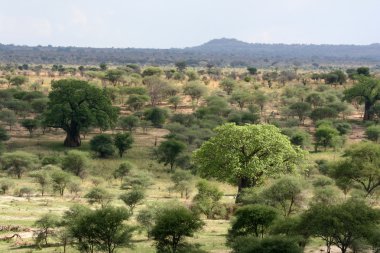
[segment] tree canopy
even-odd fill
[[[380,80],[370,77],[362,76],[358,77],[359,82],[349,89],[344,91],[344,99],[351,102],[355,100],[360,103],[364,103],[364,111],[363,120],[373,120],[374,116],[372,109],[375,104],[380,98]]]
[[[272,125],[251,125],[237,126],[231,123],[220,126],[215,129],[216,135],[209,140],[202,144],[201,148],[195,151],[194,158],[199,174],[204,177],[212,177],[218,180],[230,182],[239,186],[238,190],[239,194],[243,188],[251,187],[261,183],[265,178],[277,175],[277,174],[290,172],[303,156],[303,152],[299,148],[292,146],[288,138],[280,132],[278,128]]]
[[[112,106],[110,98],[100,89],[87,83],[89,82],[72,79],[64,79],[52,82],[52,90],[49,94],[49,99],[48,108],[45,114],[46,123],[50,126],[56,128],[62,128],[67,134],[64,143],[65,146],[72,147],[80,146],[81,142],[80,133],[83,128],[94,126],[101,127],[102,129],[106,129],[115,124],[118,116],[118,109]]]

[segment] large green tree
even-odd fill
[[[364,103],[364,113],[363,120],[373,120],[374,116],[373,107],[380,98],[380,80],[371,77],[361,76],[358,78],[359,82],[349,89],[344,91],[344,99],[351,102],[355,100],[360,103]]]
[[[46,121],[49,126],[56,128],[62,128],[67,134],[64,143],[65,146],[72,147],[80,146],[81,142],[80,133],[83,128],[95,126],[105,129],[115,124],[117,119],[118,113],[117,108],[112,106],[110,98],[100,89],[87,83],[89,82],[73,79],[65,79],[52,82],[52,90],[49,95],[49,100],[48,109],[45,114]]]
[[[194,154],[194,159],[197,166],[199,174],[204,177],[212,177],[218,180],[238,184],[238,194],[245,188],[252,187],[262,182],[263,179],[283,173],[290,172],[294,166],[298,163],[303,154],[299,148],[292,146],[288,138],[281,133],[279,129],[272,125],[250,125],[238,126],[234,124],[225,124],[215,129],[216,135],[202,145]]]

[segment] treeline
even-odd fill
[[[313,66],[311,64],[342,65],[366,65],[368,64],[375,65],[380,63],[379,45],[375,44],[366,46],[342,45],[295,45],[273,44],[250,44],[231,39],[221,39],[219,40],[213,40],[200,46],[181,49],[165,49],[103,48],[60,47],[44,46],[37,46],[33,47],[27,46],[4,45],[0,44],[0,62],[5,63],[21,63],[50,64],[59,63],[63,64],[94,65],[100,62],[106,62],[114,64],[121,64],[134,63],[143,64],[166,65],[185,59],[193,66],[200,66],[210,63],[220,66],[241,66],[254,65],[262,67],[278,66],[303,65]]]

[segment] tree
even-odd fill
[[[65,190],[68,184],[71,180],[71,175],[68,173],[58,168],[59,169],[55,169],[51,174],[52,183],[53,189],[55,192],[58,191],[61,197],[62,196],[63,196]]]
[[[44,113],[47,108],[48,103],[48,99],[46,98],[40,98],[38,99],[34,99],[31,103],[30,105],[34,112],[39,113]]]
[[[4,128],[0,126],[0,142],[9,140],[10,138],[9,134],[7,132]]]
[[[357,83],[351,88],[344,91],[344,99],[350,102],[355,100],[360,103],[364,103],[364,114],[363,119],[364,121],[369,120],[373,120],[374,114],[372,110],[373,107],[380,98],[380,80],[370,77],[360,76]]]
[[[99,64],[100,69],[103,71],[107,70],[108,67],[106,63],[104,62],[103,62]]]
[[[360,67],[356,69],[357,74],[360,75],[366,76],[369,77],[370,75],[370,71],[368,67]]]
[[[208,219],[214,219],[217,214],[218,216],[221,206],[219,202],[223,196],[223,192],[220,191],[216,185],[210,184],[207,180],[202,180],[197,183],[197,187],[198,193],[194,196],[193,201],[193,209],[197,212],[206,215]]]
[[[237,126],[234,124],[225,124],[215,129],[216,136],[203,143],[200,149],[196,150],[194,154],[194,159],[201,177],[213,177],[221,181],[226,181],[234,184],[238,183],[238,196],[244,188],[252,187],[261,183],[264,178],[291,171],[294,166],[298,163],[303,154],[299,148],[292,146],[288,138],[281,133],[279,129],[271,125],[253,125]]]
[[[319,146],[323,146],[326,151],[327,147],[332,147],[334,143],[334,141],[333,143],[335,137],[339,136],[339,132],[334,128],[330,126],[326,125],[320,125],[322,126],[318,127],[315,133],[315,141],[316,139],[315,146],[315,150],[317,151]]]
[[[336,71],[331,72],[325,75],[324,79],[327,84],[332,84],[336,85],[338,82],[341,85],[346,82],[347,77],[345,73],[344,72],[340,70],[336,70]]]
[[[34,223],[34,226],[38,228],[37,232],[36,230],[37,236],[37,244],[39,244],[39,242],[44,241],[46,246],[47,244],[48,246],[48,237],[51,236],[55,235],[55,233],[53,229],[58,226],[60,222],[58,217],[56,215],[52,214],[45,214]]]
[[[167,90],[169,86],[168,82],[161,79],[157,76],[151,76],[143,78],[143,82],[147,88],[149,97],[150,97],[151,105],[153,107],[160,103],[163,99],[167,97]]]
[[[290,128],[286,129],[282,129],[283,134],[289,136],[290,140],[293,145],[299,146],[304,149],[310,146],[311,142],[311,135],[306,131],[301,129],[295,128]]]
[[[148,203],[145,208],[139,211],[136,218],[137,221],[142,227],[144,229],[147,231],[147,235],[148,239],[150,239],[152,230],[153,229],[157,214],[160,213],[161,208],[156,204]]]
[[[184,94],[190,96],[191,99],[194,107],[197,106],[199,99],[206,94],[207,90],[206,86],[199,81],[190,81],[184,86],[183,90]]]
[[[257,73],[257,68],[253,67],[247,67],[247,71],[248,71],[250,75],[256,75]]]
[[[336,186],[329,185],[325,185],[325,186],[318,188],[315,189],[313,198],[312,199],[312,204],[315,205],[334,205],[339,203],[342,202],[342,198],[340,198],[341,192]]]
[[[136,206],[137,205],[141,204],[145,197],[145,194],[143,190],[139,188],[133,188],[132,190],[126,193],[122,193],[124,194],[120,195],[120,199],[129,207],[129,210],[130,214],[133,214],[133,211]]]
[[[119,122],[120,127],[124,130],[123,131],[127,130],[131,132],[138,126],[140,121],[138,117],[133,115],[129,115],[129,116],[120,117]]]
[[[115,150],[113,145],[114,143],[112,139],[112,136],[107,134],[101,134],[94,136],[90,141],[90,146],[91,150],[97,153],[98,153],[101,158],[105,158],[113,155]]]
[[[131,146],[134,141],[132,135],[129,133],[117,133],[114,138],[114,145],[116,146],[117,150],[118,148],[120,159],[126,151],[131,148]]]
[[[174,109],[174,111],[176,111],[178,106],[179,105],[181,101],[181,97],[177,96],[173,96],[169,98],[168,101],[169,103],[173,105]]]
[[[337,179],[344,178],[358,183],[361,187],[365,191],[367,196],[372,195],[380,186],[380,147],[378,144],[370,142],[364,142],[355,144],[346,150],[344,154],[345,159],[334,166],[334,170],[332,172],[332,176]]]
[[[82,252],[87,252],[92,253],[96,250],[112,253],[119,247],[131,247],[131,243],[132,233],[134,229],[123,223],[131,217],[125,208],[118,208],[109,206],[94,210],[92,210],[82,207],[75,207],[66,212],[64,219],[70,235],[74,238],[76,247]]]
[[[88,199],[88,201],[91,205],[94,204],[98,204],[102,207],[104,207],[108,205],[111,201],[112,200],[112,196],[106,189],[99,187],[95,187],[91,189],[84,197]]]
[[[306,117],[307,117],[311,110],[311,107],[309,103],[303,102],[297,102],[295,103],[290,105],[289,108],[291,112],[291,114],[296,116],[298,117],[300,122],[303,124]]]
[[[197,215],[193,213],[185,207],[179,206],[181,207],[167,208],[163,209],[157,215],[154,226],[151,233],[156,243],[157,252],[169,252],[176,253],[180,249],[184,242],[185,237],[192,237],[194,233],[202,228],[204,224]]]
[[[126,106],[127,104],[132,111],[136,111],[142,109],[150,99],[148,95],[131,94],[131,96],[130,94],[127,101],[126,102]]]
[[[300,207],[302,203],[302,188],[303,188],[301,184],[297,178],[287,177],[283,177],[272,184],[269,188],[265,190],[263,194],[266,201],[269,205],[279,208],[284,216],[287,217],[294,213],[295,209]]]
[[[320,108],[316,108],[311,112],[310,117],[312,120],[316,122],[316,121],[329,118],[335,118],[338,116],[338,112],[333,108],[329,107],[318,107]]]
[[[22,127],[26,128],[28,130],[30,137],[31,137],[34,131],[34,130],[38,128],[38,121],[35,119],[25,119],[21,121],[21,123]]]
[[[22,151],[14,151],[16,152],[4,153],[1,157],[1,162],[2,168],[8,172],[10,174],[16,175],[19,180],[25,172],[33,168],[37,165],[38,161],[37,157],[33,154]]]
[[[52,82],[52,90],[49,94],[49,98],[48,109],[45,114],[45,118],[48,125],[55,128],[62,128],[67,134],[64,143],[65,146],[72,147],[77,147],[81,145],[80,133],[83,128],[93,126],[103,127],[101,129],[106,129],[116,123],[118,113],[118,109],[112,106],[111,101],[107,94],[100,89],[89,84],[88,82],[74,79],[65,79]]]
[[[174,184],[175,185],[171,188],[174,190],[180,193],[181,194],[181,198],[186,197],[186,199],[188,198],[192,187],[192,181],[193,177],[189,171],[181,170],[176,170],[171,177],[171,179]]]
[[[253,94],[253,99],[254,103],[260,107],[261,114],[263,112],[265,104],[267,103],[269,99],[267,95],[265,95],[265,93],[261,91],[258,91]]]
[[[144,77],[149,76],[158,76],[162,75],[162,70],[158,67],[148,67],[142,72],[142,76]]]
[[[0,120],[4,122],[9,126],[9,130],[12,131],[12,126],[17,122],[17,118],[15,112],[7,109],[8,110],[4,110],[0,111]]]
[[[85,152],[77,150],[70,150],[63,159],[62,162],[62,168],[73,173],[77,176],[83,178],[85,174],[85,170],[86,168],[89,164],[88,154]]]
[[[340,249],[342,253],[346,253],[349,247],[351,247],[355,241],[365,238],[370,230],[378,225],[380,220],[379,212],[371,208],[361,201],[354,200],[350,200],[342,204],[329,206],[319,205],[312,206],[308,211],[301,215],[301,222],[300,227],[303,233],[306,233],[312,236],[318,237],[324,240],[327,248],[327,252],[330,252],[331,246],[334,245]]]
[[[228,95],[230,95],[234,89],[236,85],[236,84],[235,80],[228,78],[224,79],[220,82],[220,85],[222,88],[227,94]]]
[[[46,190],[51,183],[51,179],[49,174],[47,171],[43,170],[35,172],[30,175],[33,179],[34,177],[34,181],[40,185],[41,192],[41,196],[44,196],[44,194]]]
[[[324,101],[324,100],[323,96],[319,93],[314,92],[312,93],[311,93],[306,97],[305,101],[309,103],[315,110],[315,108],[323,105]]]
[[[248,205],[238,208],[234,215],[231,228],[228,232],[228,239],[230,244],[236,237],[243,236],[250,236],[259,237],[263,238],[267,231],[269,227],[275,220],[278,216],[277,210],[272,207],[264,205],[257,205]]]
[[[184,72],[184,70],[185,70],[187,66],[187,62],[185,61],[179,61],[175,63],[175,65],[178,71],[180,72]]]
[[[109,69],[111,70],[107,70],[107,72],[105,74],[104,78],[110,82],[115,86],[116,86],[118,82],[122,79],[124,72],[124,71],[117,69]]]
[[[4,150],[4,149],[3,141],[6,141],[10,139],[11,138],[7,132],[7,130],[6,130],[2,127],[0,125],[0,155]]]
[[[22,85],[28,81],[28,78],[24,76],[14,76],[9,79],[9,83],[10,85],[18,87]]]
[[[173,171],[175,163],[179,155],[185,148],[185,144],[179,141],[175,140],[169,140],[162,142],[159,146],[157,152],[158,156],[158,160],[160,163],[163,162],[165,166],[170,164],[170,171]]]
[[[127,176],[130,172],[132,168],[132,164],[131,164],[128,162],[124,162],[120,164],[118,168],[114,171],[113,175],[115,179],[119,178],[121,181],[122,182],[125,176]]]
[[[244,106],[253,99],[251,95],[247,92],[249,91],[238,89],[240,90],[237,90],[233,91],[231,95],[230,102],[235,103],[239,106],[240,110],[243,110]]]
[[[144,115],[145,119],[151,121],[154,127],[156,127],[160,128],[165,123],[166,119],[168,116],[168,112],[164,109],[156,107],[152,108],[151,108],[144,111]]]

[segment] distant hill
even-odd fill
[[[362,45],[329,45],[283,44],[270,44],[248,43],[233,39],[221,38],[223,39],[215,39],[199,46],[175,49],[103,48],[65,47],[37,46],[36,47],[24,46],[6,45],[0,44],[0,62],[4,64],[6,63],[65,64],[98,65],[101,61],[113,64],[122,64],[131,63],[164,65],[173,63],[177,61],[187,61],[189,65],[203,65],[209,63],[222,66],[241,66],[254,65],[259,67],[270,66],[305,65],[309,64],[344,65],[380,65],[380,44]]]

